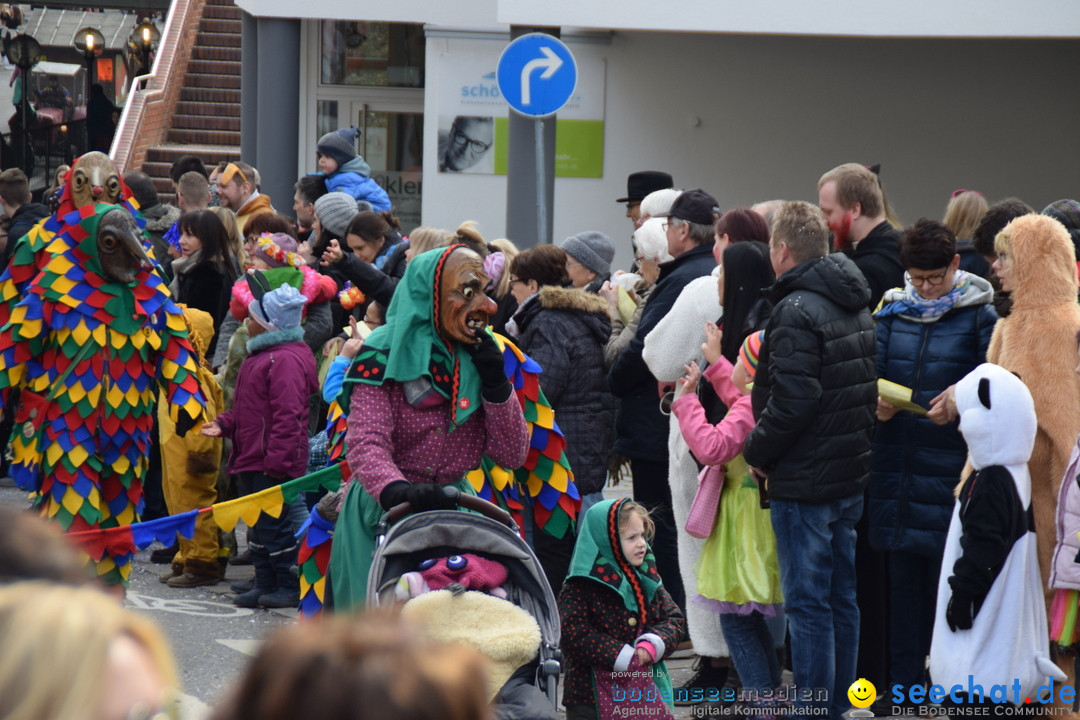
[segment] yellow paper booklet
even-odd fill
[[[881,398],[900,409],[912,412],[918,414],[926,414],[927,409],[911,401],[912,395],[912,389],[884,379],[878,379],[878,390]]]

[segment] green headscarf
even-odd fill
[[[403,383],[422,378],[428,380],[436,391],[451,402],[450,431],[459,426],[480,406],[481,381],[471,357],[461,344],[443,337],[438,326],[440,297],[439,292],[444,267],[452,252],[466,246],[458,244],[445,248],[431,250],[411,259],[387,310],[386,322],[371,333],[351,365],[338,399],[347,414],[353,382],[379,386],[387,379]]]
[[[602,501],[589,508],[580,524],[568,577],[583,577],[610,587],[620,594],[627,609],[638,613],[641,627],[647,627],[646,610],[662,583],[660,576],[655,566],[655,559],[650,547],[641,566],[635,567],[627,560],[622,551],[619,535],[619,517],[623,507],[630,500],[624,499]]]

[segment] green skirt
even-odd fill
[[[335,528],[329,567],[329,577],[332,589],[333,611],[338,612],[359,611],[365,608],[367,596],[368,578],[375,550],[375,531],[384,511],[376,499],[372,498],[359,481],[350,482]],[[469,481],[464,478],[454,485],[464,494],[475,495],[475,491]]]

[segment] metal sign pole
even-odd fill
[[[534,124],[535,136],[537,186],[537,212],[538,244],[545,244],[550,242],[546,225],[547,218],[546,187],[544,173],[545,167],[544,156],[544,118],[537,118]]]

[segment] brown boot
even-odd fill
[[[182,588],[215,585],[221,581],[220,567],[216,561],[209,562],[196,560],[189,560],[185,563],[183,573],[167,581],[168,586]]]
[[[184,566],[182,563],[172,562],[169,571],[159,576],[159,582],[168,584],[170,580],[183,574],[184,572]]]

